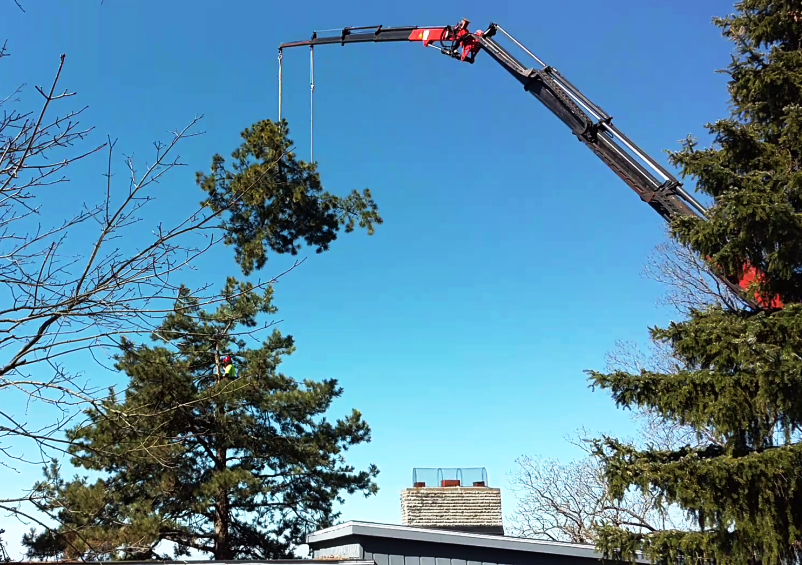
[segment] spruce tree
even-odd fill
[[[58,463],[45,470],[45,480],[36,485],[42,510],[57,517],[61,525],[56,530],[26,535],[23,541],[31,558],[92,559],[167,559],[156,546],[163,541],[175,543],[178,557],[193,549],[211,554],[214,559],[271,559],[292,557],[292,545],[302,543],[304,532],[331,525],[338,516],[333,507],[345,494],[377,492],[375,465],[359,472],[345,463],[344,454],[352,446],[370,441],[370,429],[357,410],[333,422],[325,414],[342,391],[335,380],[299,382],[279,371],[282,358],[294,352],[294,339],[274,329],[263,342],[251,345],[261,316],[276,314],[271,289],[257,291],[252,285],[229,278],[225,286],[226,301],[210,313],[187,292],[182,292],[173,311],[152,335],[153,344],[123,342],[115,366],[130,378],[124,400],[112,396],[102,411],[88,410],[88,423],[69,430],[71,465],[102,474],[98,480],[80,476],[68,481],[61,478]],[[222,372],[221,359],[229,354],[238,368],[233,380]]]
[[[711,147],[702,148],[690,137],[670,160],[715,202],[708,221],[683,219],[672,224],[673,238],[734,274],[749,262],[766,275],[749,290],[758,296],[778,296],[786,305],[783,309],[702,307],[691,311],[687,319],[651,330],[652,339],[668,344],[682,362],[682,370],[674,375],[651,372],[590,372],[591,385],[608,390],[619,407],[654,410],[666,418],[715,432],[715,442],[676,450],[638,449],[607,436],[596,441],[596,454],[604,462],[606,478],[614,494],[620,497],[629,487],[651,490],[667,503],[678,503],[695,523],[693,531],[659,531],[643,534],[601,525],[599,547],[608,557],[632,558],[639,549],[652,561],[661,563],[796,564],[802,547],[802,317],[802,151],[802,4],[797,0],[745,0],[736,4],[734,14],[713,21],[736,48],[728,69],[732,115],[706,126],[714,141]]]

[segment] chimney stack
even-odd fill
[[[402,525],[425,528],[487,534],[504,535],[500,489],[489,487],[485,468],[414,468],[413,473],[412,487],[404,490],[401,495],[402,515]]]

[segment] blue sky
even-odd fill
[[[662,289],[641,275],[648,253],[664,239],[663,221],[513,80],[484,55],[473,66],[459,64],[415,43],[317,48],[314,151],[326,189],[339,193],[371,187],[386,222],[374,236],[344,235],[327,254],[303,253],[310,258],[276,287],[282,330],[295,336],[299,349],[284,369],[297,378],[338,378],[346,391],[334,414],[358,407],[373,428],[373,443],[354,450],[349,460],[359,467],[373,461],[381,468],[379,496],[351,498],[344,508],[344,518],[386,522],[400,521],[399,492],[410,484],[412,467],[487,466],[491,485],[505,487],[516,457],[524,454],[568,458],[576,454],[563,438],[580,427],[626,434],[632,423],[603,393],[589,391],[583,369],[601,369],[616,340],[644,340],[647,326],[666,322],[672,313],[655,306]],[[171,174],[153,194],[158,198],[143,230],[196,205],[202,196],[194,181],[195,171],[207,170],[213,153],[231,154],[241,130],[260,119],[277,119],[277,44],[308,38],[312,31],[352,25],[446,25],[468,16],[474,29],[496,20],[614,117],[617,126],[659,160],[690,132],[706,140],[703,124],[726,114],[726,76],[714,73],[729,62],[730,47],[711,24],[711,16],[729,13],[733,3],[723,0],[662,2],[566,0],[559,2],[405,1],[280,2],[188,0],[154,1],[84,0],[77,2],[24,2],[25,14],[8,2],[2,7],[3,32],[13,56],[0,62],[2,94],[25,81],[25,96],[33,96],[33,85],[49,84],[61,53],[68,54],[62,86],[78,92],[75,105],[89,104],[83,123],[95,126],[94,139],[119,138],[116,166],[122,168],[122,154],[135,152],[140,163],[151,158],[151,143],[203,113],[202,136],[186,141],[179,150],[188,167]],[[287,50],[284,60],[284,113],[301,158],[309,155],[309,85],[308,50]],[[99,155],[71,170],[72,182],[53,197],[49,214],[101,192],[105,156]],[[235,272],[231,251],[223,250],[205,258],[189,282],[217,281]],[[9,494],[37,478],[0,469]],[[12,545],[28,527],[3,519]],[[264,274],[274,274],[287,264],[285,258],[272,258]],[[512,511],[515,499],[505,494],[506,512]]]

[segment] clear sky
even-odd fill
[[[664,237],[663,221],[509,76],[481,53],[475,65],[460,64],[416,43],[317,48],[314,152],[326,188],[336,193],[371,187],[385,220],[375,236],[344,235],[327,254],[304,253],[310,258],[276,287],[282,330],[295,336],[299,349],[284,369],[296,378],[337,378],[346,390],[333,415],[357,406],[373,428],[373,441],[349,455],[354,465],[378,464],[381,493],[369,499],[353,498],[344,506],[344,519],[400,522],[399,492],[410,484],[412,467],[486,466],[491,485],[505,487],[516,457],[524,454],[566,458],[576,455],[563,439],[579,427],[627,434],[631,422],[603,393],[589,391],[583,369],[601,369],[616,340],[644,340],[649,325],[664,323],[672,314],[655,306],[662,289],[641,275],[647,256]],[[467,0],[383,2],[354,0],[295,2],[184,0],[93,0],[46,2],[23,0],[24,14],[9,0],[0,9],[1,30],[13,56],[0,62],[2,95],[24,81],[26,96],[34,96],[33,86],[49,84],[62,52],[68,55],[62,86],[78,92],[74,107],[89,104],[82,122],[95,126],[94,139],[119,138],[116,164],[122,177],[122,154],[135,152],[140,164],[151,159],[151,143],[203,113],[203,136],[186,141],[180,153],[189,166],[170,175],[153,194],[159,199],[142,230],[197,204],[203,195],[194,183],[194,171],[207,170],[213,153],[231,154],[241,130],[260,119],[277,119],[277,47],[280,42],[307,39],[313,30],[365,25],[446,25],[470,17],[472,30],[495,20],[612,114],[618,126],[660,161],[690,132],[706,140],[703,124],[726,114],[726,76],[714,73],[728,64],[730,47],[710,21],[732,10],[732,0],[493,2]],[[304,48],[284,54],[284,111],[301,158],[309,154],[309,55]],[[105,156],[99,155],[71,171],[72,180],[51,203],[50,214],[100,194]],[[230,250],[206,256],[189,282],[214,281],[236,273]],[[30,484],[38,477],[0,469],[4,496]],[[28,527],[3,518],[12,546]],[[287,260],[271,259],[265,274],[277,273]],[[511,511],[515,500],[507,493],[504,510]]]

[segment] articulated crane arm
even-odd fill
[[[437,48],[446,54],[456,53],[457,48],[466,42],[470,46],[476,45],[475,35],[483,32],[472,34],[466,29],[470,21],[464,20],[456,26],[445,26],[423,27],[413,26],[401,27],[368,26],[360,27],[348,27],[338,31],[340,35],[332,35],[320,36],[315,31],[309,40],[281,44],[278,50],[294,47],[340,44],[364,43],[399,42],[421,42],[427,47],[432,46]],[[474,50],[474,55],[479,50],[477,46]]]
[[[669,222],[678,216],[707,218],[707,210],[683,187],[682,183],[612,124],[612,117],[586,97],[554,68],[546,64],[497,24],[493,23],[485,31],[468,31],[469,20],[463,20],[455,26],[427,27],[387,27],[379,26],[338,29],[339,35],[319,36],[315,32],[310,40],[282,44],[279,48],[280,54],[284,48],[330,44],[393,42],[421,42],[427,47],[435,47],[444,55],[472,64],[477,54],[482,50],[522,84],[523,88],[537,99],[568,127],[572,133],[611,169],[648,205]],[[783,306],[777,297],[769,301],[759,297],[757,303],[747,297],[745,290],[751,282],[762,275],[749,265],[735,277],[716,272],[712,274],[752,308],[779,308]],[[537,63],[536,67],[526,67],[494,39],[499,33],[505,36]]]

